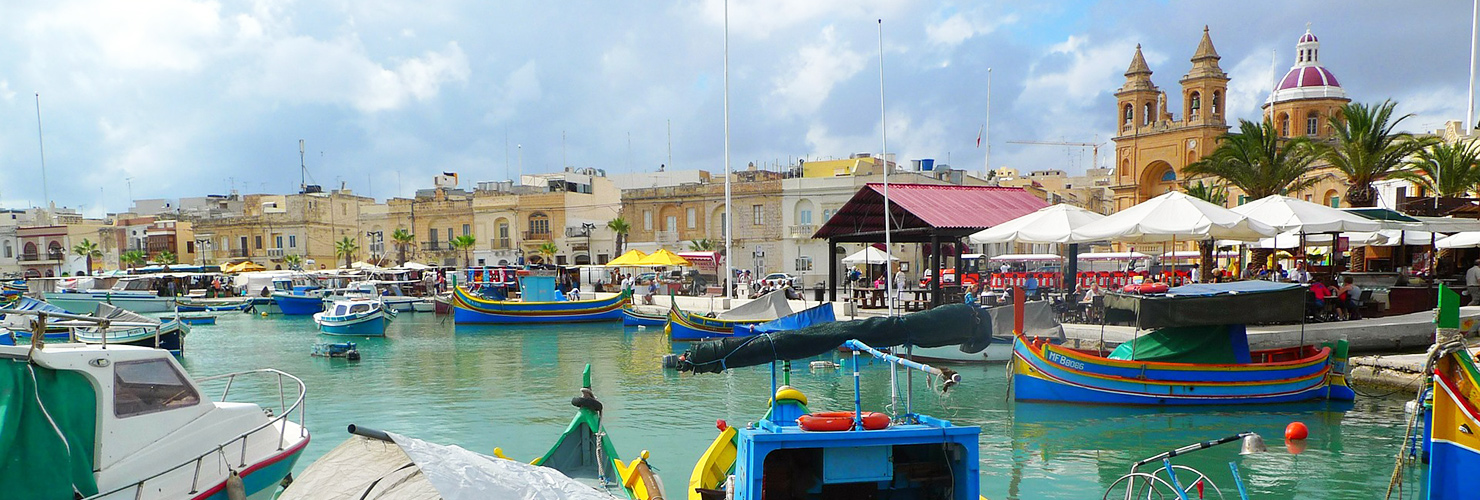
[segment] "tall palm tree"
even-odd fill
[[[85,257],[86,261],[86,274],[92,274],[93,270],[93,258],[102,258],[102,253],[96,244],[85,238],[79,243],[73,246],[73,252],[77,255]]]
[[[399,255],[399,264],[405,265],[406,261],[406,249],[414,243],[414,235],[405,229],[399,228],[392,232],[391,236],[398,249]]]
[[[559,252],[559,247],[552,242],[546,242],[538,247],[538,253],[544,255],[546,262],[553,262],[554,255]]]
[[[631,229],[629,225],[621,216],[611,220],[607,223],[607,227],[615,233],[616,237],[616,250],[615,255],[620,255],[624,253],[624,248],[626,240],[626,236]]]
[[[156,258],[159,263],[165,265],[173,265],[178,263],[178,259],[177,255],[170,251],[166,250],[161,252]]]
[[[1377,195],[1374,183],[1391,177],[1403,169],[1408,158],[1434,142],[1432,138],[1416,138],[1410,134],[1393,131],[1403,120],[1414,115],[1408,114],[1392,119],[1396,103],[1389,99],[1379,104],[1348,103],[1342,107],[1341,112],[1329,119],[1330,126],[1335,131],[1334,142],[1320,146],[1322,158],[1346,176],[1349,186],[1345,199],[1353,207],[1375,207]]]
[[[1408,180],[1426,188],[1439,197],[1456,197],[1461,196],[1475,189],[1480,182],[1480,149],[1473,141],[1450,143],[1435,143],[1419,151],[1405,163],[1405,169],[1394,173],[1391,177]]]
[[[285,264],[287,264],[290,270],[300,270],[303,263],[303,258],[301,255],[293,254],[286,254],[283,258]]]
[[[1185,192],[1190,196],[1221,206],[1226,206],[1228,199],[1228,192],[1226,187],[1212,183],[1205,184],[1201,179],[1194,184],[1185,185]],[[1210,273],[1214,265],[1214,258],[1215,240],[1209,239],[1198,242],[1199,256],[1199,266],[1202,271],[1201,275],[1206,279],[1211,277]]]
[[[136,250],[131,250],[120,255],[120,261],[127,266],[131,272],[135,266],[142,264],[147,260],[147,256],[142,251]]]
[[[1298,191],[1314,184],[1317,178],[1301,178],[1312,170],[1311,165],[1319,157],[1316,149],[1306,138],[1281,138],[1269,119],[1257,124],[1247,120],[1240,120],[1239,132],[1225,134],[1219,141],[1214,151],[1206,157],[1183,168],[1184,173],[1219,178],[1243,191],[1250,199],[1257,199],[1276,194]]]
[[[358,245],[352,238],[345,237],[335,243],[335,252],[337,257],[343,257],[345,260],[345,268],[349,268],[353,257],[359,249]]]
[[[450,240],[450,244],[454,250],[460,249],[464,251],[465,257],[464,267],[470,267],[470,250],[476,243],[476,238],[473,234],[468,234],[455,237]]]
[[[689,246],[690,251],[700,252],[713,251],[714,247],[714,242],[706,238],[705,239],[691,240],[690,239]]]

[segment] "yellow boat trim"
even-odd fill
[[[735,442],[739,430],[731,426],[722,431],[701,456],[690,476],[687,499],[692,500],[703,500],[696,488],[717,489],[726,480],[736,461],[738,450]]]
[[[1252,381],[1177,381],[1134,378],[1112,375],[1103,375],[1071,368],[1059,363],[1054,363],[1046,359],[1041,353],[1029,349],[1033,354],[1035,359],[1045,365],[1050,365],[1076,374],[1080,376],[1097,379],[1153,385],[1174,386],[1260,386],[1299,382],[1327,376],[1330,371],[1329,367],[1306,376],[1290,378]],[[1126,368],[1148,368],[1161,369],[1166,363],[1155,363],[1139,362],[1127,364],[1123,361],[1117,363]],[[1206,365],[1221,370],[1226,366],[1237,366],[1235,365]],[[1212,370],[1193,370],[1185,368],[1180,369],[1186,371],[1214,371]],[[1035,373],[1023,373],[1040,378],[1044,378]],[[1087,358],[1081,357],[1081,359],[1100,360],[1104,358]],[[1033,369],[1033,366],[1023,366],[1027,369]],[[1053,350],[1062,354],[1062,350]],[[1031,361],[1023,365],[1032,365]],[[1183,363],[1176,363],[1180,365],[1190,365]],[[1046,343],[1045,348],[1052,346]]]
[[[1044,344],[1044,349],[1054,351],[1066,357],[1096,364],[1138,369],[1149,368],[1162,370],[1206,371],[1213,368],[1222,371],[1261,371],[1275,368],[1279,369],[1300,368],[1327,362],[1330,354],[1328,348],[1322,348],[1323,351],[1304,359],[1298,360],[1268,363],[1232,364],[1207,364],[1143,361],[1114,360],[1101,357],[1084,355],[1076,351],[1052,344]],[[1039,357],[1045,357],[1045,354],[1034,352]],[[1026,342],[1019,336],[1018,341]]]

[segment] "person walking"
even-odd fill
[[[1468,269],[1465,275],[1465,279],[1467,292],[1470,296],[1469,306],[1480,305],[1480,259],[1477,259],[1472,267]]]

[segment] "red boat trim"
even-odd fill
[[[1311,390],[1327,384],[1325,377],[1320,377],[1320,383],[1314,384],[1304,388],[1284,392],[1247,395],[1204,395],[1192,396],[1117,390],[1090,386],[1063,379],[1045,371],[1037,368],[1026,358],[1019,354],[1015,353],[1016,357],[1035,369],[1036,373],[1046,378],[1070,386],[1094,391],[1151,398],[1170,399],[1230,400],[1251,399],[1274,397],[1297,394]],[[1124,380],[1140,383],[1155,383],[1159,385],[1209,385],[1205,383],[1162,383],[1131,379]]]
[[[310,440],[311,436],[305,436],[305,438],[297,444],[263,461],[254,464],[242,470],[238,474],[244,477],[255,471],[278,462],[301,451],[307,445]],[[225,488],[225,480],[210,489],[192,498],[192,500],[199,500],[208,498],[221,491]]]

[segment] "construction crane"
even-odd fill
[[[1007,142],[1013,144],[1045,145],[1075,147],[1087,147],[1092,148],[1092,168],[1098,168],[1098,153],[1101,143],[1064,142],[1046,141],[1032,141],[1016,140]]]

